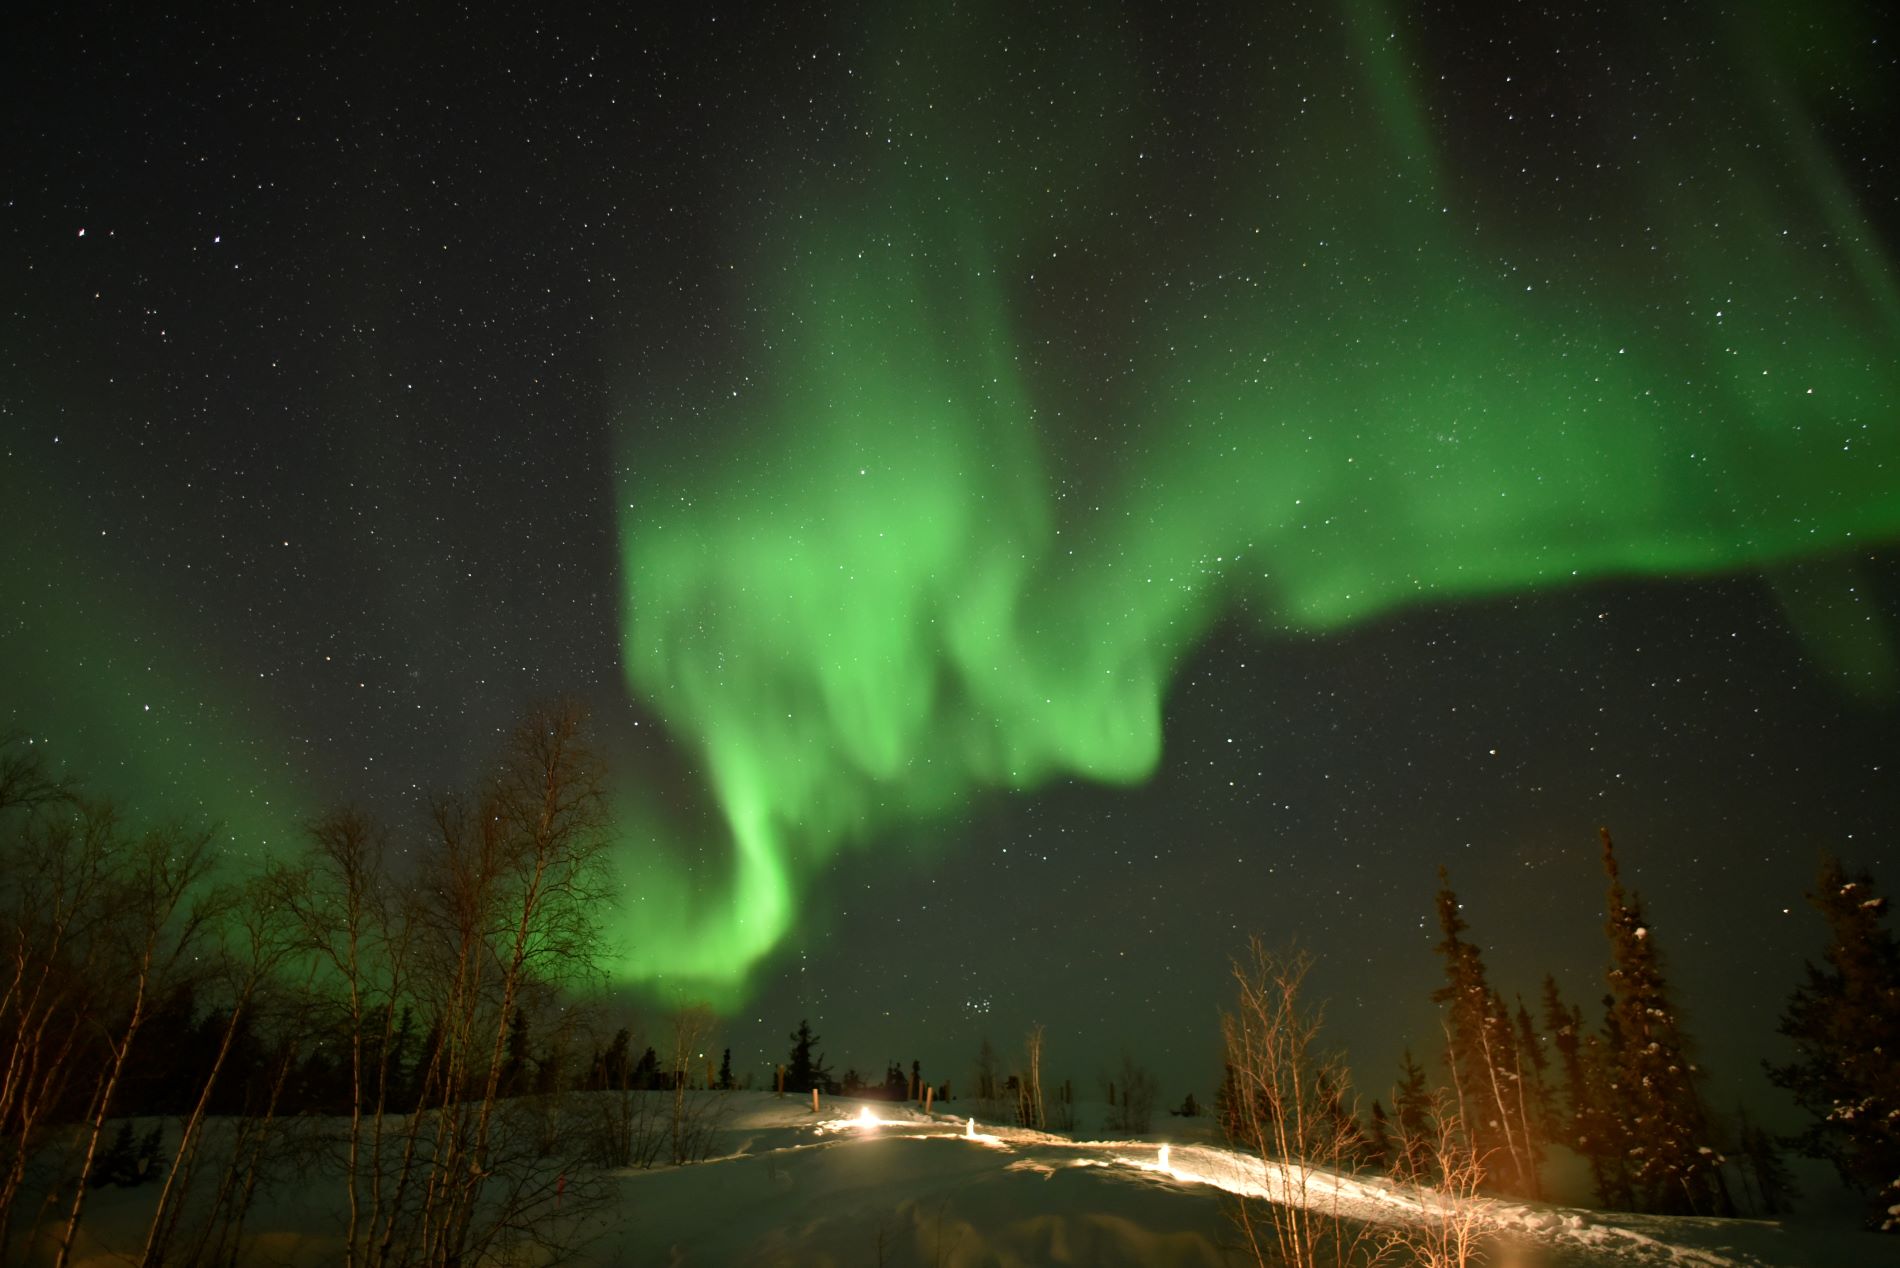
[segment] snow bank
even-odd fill
[[[1233,1199],[1287,1192],[1284,1169],[1207,1142],[1207,1124],[1158,1118],[1159,1132],[1145,1139],[1074,1139],[878,1101],[829,1101],[816,1116],[806,1100],[733,1092],[712,1160],[687,1167],[620,1171],[606,1175],[606,1200],[565,1213],[561,1241],[584,1244],[580,1264],[722,1268],[726,1265],[931,1265],[935,1268],[1012,1268],[1017,1265],[1117,1265],[1196,1268],[1245,1262],[1224,1209]],[[1900,1265],[1900,1240],[1840,1230],[1792,1229],[1766,1222],[1649,1218],[1487,1200],[1482,1206],[1502,1268],[1561,1268],[1573,1264],[1681,1265],[1685,1268],[1792,1268],[1825,1265]],[[338,1261],[342,1200],[339,1179],[314,1175],[270,1193],[252,1218],[245,1262],[325,1266]],[[1305,1197],[1355,1221],[1390,1224],[1419,1220],[1436,1197],[1387,1182],[1311,1171],[1303,1176]],[[92,1268],[119,1264],[140,1242],[151,1190],[99,1191],[77,1262]]]

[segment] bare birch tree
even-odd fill
[[[1458,1114],[1454,1094],[1438,1088],[1432,1095],[1429,1110],[1416,1123],[1401,1119],[1393,1144],[1397,1155],[1393,1171],[1403,1190],[1416,1202],[1417,1219],[1390,1225],[1381,1231],[1380,1240],[1425,1268],[1471,1268],[1485,1262],[1491,1219],[1490,1204],[1478,1194],[1486,1176],[1485,1161]]]
[[[169,990],[228,895],[204,890],[212,868],[211,831],[172,827],[150,830],[126,847],[123,861],[107,876],[113,921],[101,924],[99,935],[117,972],[122,993],[94,1012],[97,1033],[106,1051],[81,1134],[85,1144],[72,1199],[54,1259],[54,1268],[67,1268],[90,1187],[83,1180],[89,1175],[133,1046],[150,1016],[153,1004]]]
[[[448,933],[450,970],[445,998],[447,1060],[439,1087],[445,1097],[425,1200],[424,1262],[446,1265],[475,1258],[494,1230],[476,1231],[473,1222],[483,1183],[490,1173],[489,1149],[506,1050],[508,1021],[530,981],[552,984],[594,979],[601,940],[599,909],[605,898],[605,799],[600,766],[583,741],[581,712],[571,704],[539,710],[517,729],[501,764],[472,804],[447,803],[437,812],[441,852],[435,867],[441,929]],[[465,1112],[446,1112],[458,1094],[467,1095]]]
[[[0,867],[0,938],[4,938],[4,987],[0,987],[0,1259],[4,1259],[14,1230],[11,1217],[30,1159],[39,1151],[52,1113],[62,1101],[90,1034],[100,944],[92,937],[106,910],[104,900],[116,821],[106,808],[44,797],[45,781],[18,769],[10,752],[0,778],[10,810]]]
[[[1044,1025],[1037,1023],[1031,1027],[1025,1039],[1026,1073],[1023,1092],[1025,1125],[1037,1130],[1045,1130],[1046,1118],[1041,1080],[1041,1074],[1044,1045]]]
[[[179,1139],[154,1204],[140,1261],[144,1268],[156,1268],[164,1262],[178,1234],[183,1201],[195,1172],[204,1122],[235,1041],[250,1021],[253,1002],[295,947],[292,932],[274,901],[281,888],[258,876],[245,886],[214,935],[218,946],[210,958],[223,976],[228,1002],[218,1044],[193,1105],[181,1124]]]
[[[1263,1161],[1268,1195],[1263,1203],[1239,1197],[1230,1209],[1257,1264],[1283,1264],[1295,1268],[1339,1268],[1376,1262],[1382,1246],[1367,1226],[1345,1217],[1334,1175],[1358,1171],[1355,1135],[1332,1109],[1348,1085],[1342,1057],[1320,1048],[1323,1009],[1301,996],[1314,960],[1304,951],[1271,952],[1255,937],[1245,958],[1234,961],[1235,1004],[1222,1018],[1226,1061],[1232,1077],[1227,1126],[1232,1142]]]
[[[688,1090],[697,1061],[703,1058],[703,1051],[716,1026],[716,1017],[709,1005],[701,1003],[679,1006],[669,1016],[672,1055],[670,1064],[673,1099],[671,1121],[672,1160],[677,1166],[696,1159],[697,1135],[688,1105]]]

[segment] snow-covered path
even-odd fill
[[[1160,1119],[1157,1133],[1141,1140],[1059,1135],[984,1124],[884,1102],[835,1101],[815,1115],[806,1101],[738,1091],[719,1096],[713,1160],[684,1167],[612,1172],[555,1219],[549,1240],[578,1251],[564,1262],[580,1268],[728,1268],[732,1266],[987,1268],[1078,1265],[1100,1268],[1240,1268],[1251,1263],[1227,1214],[1230,1194],[1262,1198],[1287,1192],[1286,1170],[1217,1145],[1206,1120]],[[1481,1205],[1496,1268],[1572,1268],[1588,1264],[1644,1268],[1900,1268],[1900,1241],[1840,1227],[1786,1227],[1768,1222],[1644,1217],[1487,1200]],[[341,1263],[342,1179],[317,1169],[265,1192],[247,1227],[248,1262],[307,1268]],[[1388,1225],[1420,1221],[1426,1196],[1388,1182],[1313,1172],[1303,1178],[1306,1202],[1327,1205],[1349,1220]],[[98,1190],[79,1247],[80,1268],[118,1268],[142,1242],[153,1190]],[[1100,1110],[1079,1105],[1085,1123],[1106,1121]],[[584,1123],[590,1106],[572,1106]]]
[[[635,1263],[1023,1265],[1040,1264],[1216,1265],[1242,1262],[1220,1198],[1230,1193],[1259,1198],[1287,1191],[1288,1176],[1279,1167],[1206,1143],[1073,1138],[934,1115],[884,1103],[837,1102],[815,1117],[806,1104],[763,1097],[746,1106],[728,1128],[733,1147],[725,1158],[695,1167],[625,1174],[628,1223],[619,1233],[601,1231]],[[1830,1238],[1762,1222],[1649,1218],[1486,1200],[1481,1206],[1496,1240],[1493,1262],[1513,1268],[1579,1265],[1682,1265],[1686,1268],[1793,1268],[1797,1265],[1900,1264],[1900,1247],[1848,1232]],[[1303,1182],[1307,1198],[1353,1220],[1384,1224],[1421,1221],[1429,1195],[1383,1182],[1309,1171]]]

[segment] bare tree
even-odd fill
[[[262,990],[253,998],[252,1014],[276,1014],[264,1029],[279,1036],[258,1078],[246,1087],[241,1112],[231,1119],[229,1147],[210,1195],[199,1212],[195,1228],[186,1235],[184,1262],[196,1265],[226,1265],[234,1268],[239,1262],[245,1224],[256,1198],[282,1161],[279,1109],[286,1085],[300,1055],[298,1038],[306,1029],[300,1018],[309,1008],[304,998]]]
[[[1458,1115],[1453,1094],[1437,1088],[1423,1123],[1400,1122],[1396,1135],[1393,1174],[1417,1206],[1417,1220],[1393,1224],[1380,1230],[1379,1241],[1426,1268],[1466,1268],[1486,1262],[1486,1233],[1491,1225],[1490,1206],[1478,1193],[1486,1175],[1485,1161]]]
[[[44,798],[43,779],[18,768],[10,751],[3,792],[16,812],[5,825],[10,830],[0,844],[0,938],[4,938],[4,987],[0,987],[0,1258],[4,1258],[13,1230],[11,1211],[23,1185],[29,1160],[39,1151],[50,1116],[62,1100],[89,1039],[103,945],[93,936],[106,914],[110,861],[117,836],[116,818],[106,806]]]
[[[1038,1023],[1032,1026],[1025,1039],[1026,1075],[1023,1086],[1024,1111],[1023,1116],[1024,1125],[1037,1130],[1045,1130],[1046,1118],[1041,1081],[1041,1071],[1044,1043],[1044,1026]]]
[[[1000,1101],[999,1060],[990,1041],[986,1035],[981,1042],[974,1069],[973,1088],[979,1114],[986,1119],[995,1119],[1000,1114]]]
[[[295,946],[290,930],[273,903],[279,888],[258,877],[247,885],[214,935],[218,944],[210,957],[224,977],[229,1001],[216,1050],[193,1105],[181,1125],[179,1140],[154,1205],[140,1262],[147,1268],[162,1264],[178,1233],[183,1204],[179,1199],[188,1189],[195,1168],[205,1116],[237,1037],[249,1022],[251,1003]]]
[[[688,1113],[688,1089],[696,1062],[704,1057],[704,1049],[714,1030],[716,1018],[710,1006],[701,1003],[679,1006],[669,1016],[672,1056],[670,1065],[673,1090],[673,1101],[671,1121],[672,1157],[676,1165],[694,1160],[689,1154],[694,1135]]]
[[[153,1003],[173,986],[209,922],[216,918],[229,895],[204,889],[212,867],[211,832],[174,826],[148,831],[127,849],[122,862],[108,874],[109,903],[115,919],[100,926],[100,938],[107,943],[111,963],[120,975],[121,996],[94,1014],[98,1034],[107,1056],[94,1089],[82,1134],[85,1144],[78,1175],[89,1176],[131,1051],[151,1013]],[[54,1260],[54,1268],[68,1265],[90,1186],[77,1182]]]
[[[345,1264],[368,1262],[379,1225],[388,1223],[383,1190],[384,1113],[389,1091],[389,1062],[399,996],[404,988],[412,923],[406,906],[394,900],[386,860],[388,841],[379,826],[359,810],[347,808],[330,811],[312,825],[302,866],[279,870],[270,877],[274,900],[293,916],[302,932],[302,949],[314,958],[319,972],[342,992],[342,1025],[349,1042],[349,1115],[343,1171],[346,1205]],[[413,1150],[404,1150],[405,1162],[413,1159]],[[406,1167],[399,1170],[398,1183],[407,1175]]]
[[[21,810],[31,813],[71,803],[75,792],[71,781],[48,770],[41,751],[26,737],[17,733],[9,733],[0,737],[0,811]]]
[[[443,1265],[473,1260],[500,1229],[499,1218],[478,1231],[472,1224],[485,1179],[493,1172],[489,1149],[506,1050],[508,1022],[530,982],[553,984],[594,979],[601,940],[599,912],[604,899],[605,803],[601,768],[583,740],[581,711],[570,703],[537,711],[517,729],[502,762],[474,803],[444,802],[436,810],[439,839],[433,879],[436,929],[440,932],[446,1061],[436,1075],[443,1102],[424,1200],[424,1262]],[[464,1090],[467,1101],[451,1114],[450,1103]]]
[[[1334,1108],[1349,1085],[1342,1057],[1319,1048],[1324,1009],[1303,1000],[1301,992],[1314,961],[1305,951],[1271,952],[1255,937],[1246,956],[1232,964],[1237,993],[1233,1009],[1222,1017],[1226,1062],[1233,1075],[1226,1123],[1233,1143],[1262,1159],[1268,1194],[1264,1204],[1240,1197],[1230,1209],[1256,1262],[1315,1268],[1368,1264],[1379,1258],[1382,1247],[1366,1225],[1347,1219],[1340,1207],[1339,1185],[1326,1173],[1349,1174],[1359,1169],[1354,1135]]]
[[[1117,1080],[1108,1081],[1111,1102],[1107,1124],[1108,1130],[1139,1135],[1149,1132],[1160,1083],[1153,1072],[1140,1064],[1130,1054],[1123,1052]]]
[[[598,1104],[589,1105],[587,1141],[591,1163],[607,1168],[652,1167],[666,1138],[656,1121],[655,1099],[648,1091],[632,1086],[634,1031],[629,1027],[622,1029],[596,1065],[592,1080],[598,1090]]]

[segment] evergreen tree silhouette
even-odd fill
[[[1716,1148],[1699,1088],[1701,1073],[1690,1057],[1690,1044],[1665,978],[1656,942],[1639,900],[1624,890],[1608,829],[1600,829],[1604,870],[1609,883],[1605,924],[1611,952],[1609,1019],[1614,1037],[1609,1104],[1624,1119],[1632,1196],[1639,1209],[1664,1214],[1727,1214],[1733,1211],[1719,1170],[1723,1160]]]
[[[793,1045],[786,1068],[785,1089],[791,1093],[807,1093],[816,1088],[822,1091],[834,1086],[822,1053],[814,1050],[821,1037],[812,1032],[807,1020],[801,1019],[798,1030],[790,1037]]]
[[[1393,1162],[1393,1147],[1390,1125],[1387,1114],[1378,1100],[1374,1099],[1370,1105],[1369,1122],[1366,1133],[1367,1142],[1366,1161],[1369,1166],[1381,1170],[1390,1170]]]
[[[1776,1138],[1752,1121],[1744,1107],[1737,1106],[1739,1160],[1745,1183],[1751,1188],[1755,1213],[1766,1216],[1776,1216],[1788,1211],[1797,1189],[1783,1161]]]
[[[1425,1072],[1407,1047],[1402,1053],[1400,1079],[1394,1088],[1393,1099],[1399,1130],[1399,1145],[1391,1151],[1393,1172],[1405,1180],[1427,1180],[1431,1178],[1432,1096]]]
[[[1788,1142],[1801,1153],[1830,1162],[1846,1184],[1872,1199],[1873,1225],[1885,1231],[1900,1231],[1900,948],[1884,923],[1888,905],[1866,873],[1848,874],[1836,858],[1826,855],[1808,900],[1828,924],[1830,939],[1822,965],[1807,964],[1805,981],[1792,994],[1781,1019],[1780,1032],[1794,1042],[1795,1060],[1767,1067],[1770,1081],[1790,1092],[1812,1122]]]
[[[1543,1038],[1537,1031],[1531,1013],[1520,996],[1517,1001],[1516,1020],[1516,1046],[1524,1074],[1523,1086],[1528,1096],[1534,1117],[1535,1138],[1546,1140],[1558,1137],[1557,1116],[1554,1094],[1550,1084],[1550,1057]]]
[[[1444,958],[1445,985],[1433,992],[1433,1000],[1446,1006],[1447,1051],[1445,1057],[1464,1125],[1492,1185],[1507,1192],[1536,1198],[1542,1192],[1538,1171],[1542,1153],[1523,1083],[1512,1020],[1499,995],[1489,987],[1480,949],[1462,936],[1469,929],[1443,867],[1436,902],[1443,939],[1436,950]]]
[[[669,1090],[672,1083],[661,1070],[656,1051],[652,1046],[648,1046],[630,1072],[626,1085],[630,1090]]]
[[[531,1039],[529,1025],[523,1009],[518,1006],[510,1019],[505,1045],[504,1062],[501,1074],[501,1094],[505,1096],[518,1096],[530,1089]]]

